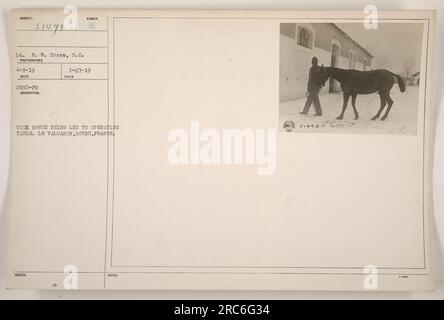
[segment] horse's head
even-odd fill
[[[326,82],[330,76],[328,72],[328,69],[325,68],[324,65],[321,65],[320,70],[320,78],[321,86],[324,86]]]

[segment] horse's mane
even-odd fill
[[[359,72],[359,71],[352,69],[343,69],[335,67],[324,67],[330,77],[332,77],[341,82],[341,81],[345,80],[344,77],[349,75],[351,73],[355,72]]]

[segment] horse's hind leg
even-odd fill
[[[343,106],[341,114],[335,119],[342,120],[344,115],[344,114],[347,107],[348,101],[350,97],[350,94],[348,93],[344,93],[343,96]]]
[[[386,96],[387,103],[388,105],[386,110],[385,113],[381,119],[381,121],[387,120],[386,119],[390,111],[393,104],[393,100],[391,98],[389,92]]]
[[[378,111],[375,116],[372,117],[371,120],[375,120],[379,118],[381,113],[382,113],[383,110],[386,105],[386,98],[384,94],[380,93],[379,92],[380,97],[381,105]]]
[[[352,105],[355,117],[355,120],[359,119],[359,115],[357,111],[355,103],[356,103],[357,94],[353,94],[352,97]]]

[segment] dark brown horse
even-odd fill
[[[331,67],[321,67],[321,72],[322,82],[324,83],[331,77],[339,82],[340,82],[343,93],[343,106],[341,114],[335,119],[342,120],[347,107],[350,96],[352,97],[352,105],[355,117],[355,120],[359,118],[355,103],[358,94],[369,94],[378,92],[380,97],[381,105],[377,113],[370,119],[374,120],[378,119],[387,104],[387,108],[381,120],[385,120],[387,117],[393,104],[393,100],[390,96],[390,91],[394,83],[394,77],[396,78],[401,92],[405,92],[405,85],[402,77],[389,71],[384,69],[367,71],[348,70]]]

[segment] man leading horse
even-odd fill
[[[307,95],[306,93],[307,99],[304,108],[301,114],[306,115],[308,112],[312,104],[314,104],[315,116],[322,116],[322,110],[319,98],[319,93],[320,89],[324,84],[325,82],[321,73],[322,69],[318,65],[318,61],[317,57],[312,57],[312,67],[310,68],[309,75],[307,90]]]

